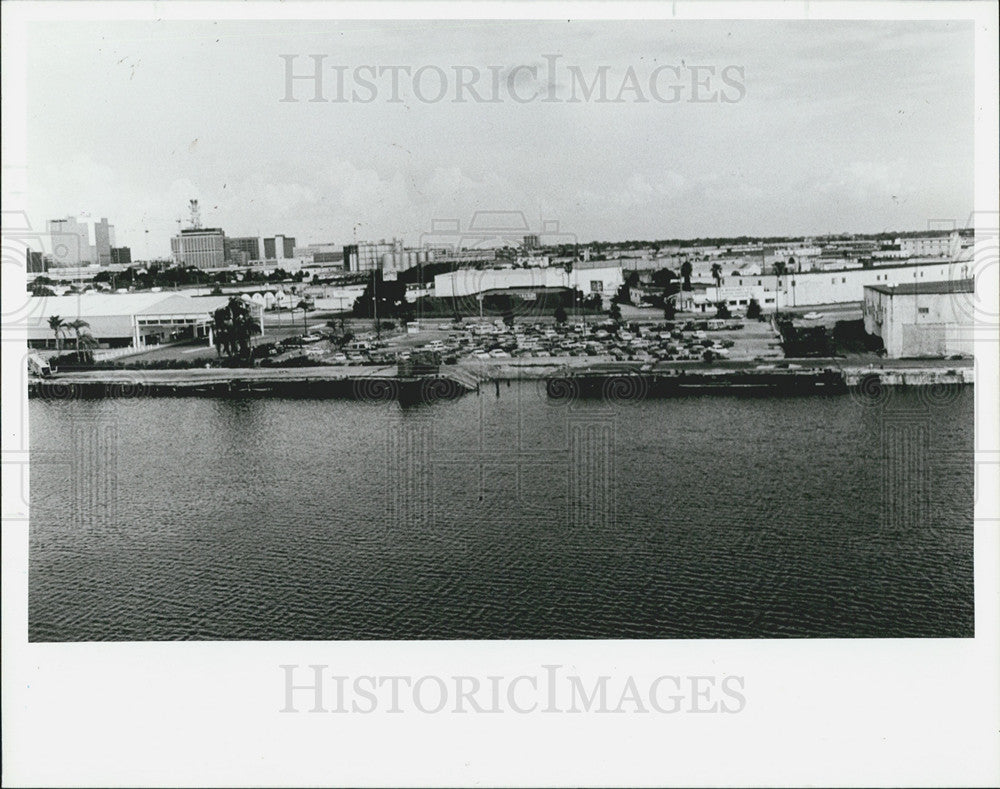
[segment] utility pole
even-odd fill
[[[375,324],[376,336],[377,341],[380,341],[380,325],[378,312],[377,291],[377,270],[374,266],[372,269],[373,299],[373,308]]]

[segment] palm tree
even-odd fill
[[[711,269],[711,274],[714,279],[716,283],[717,288],[721,286],[721,278],[722,268],[720,264],[716,262],[712,264]]]
[[[75,335],[75,347],[78,357],[79,355],[81,334],[83,329],[89,328],[89,323],[82,319],[76,319],[76,320],[65,323],[65,327],[73,331]]]
[[[692,291],[691,283],[691,279],[693,268],[691,262],[685,259],[682,263],[680,270],[683,281],[683,290],[688,291]]]
[[[779,296],[778,292],[781,282],[781,278],[784,277],[787,272],[787,264],[781,260],[776,260],[774,263],[774,270],[776,277],[775,306],[775,313],[777,314],[779,310]]]
[[[309,307],[308,302],[304,299],[298,303],[297,308],[303,310],[303,325],[304,333],[308,332],[307,321],[307,314]]]
[[[62,350],[62,340],[66,325],[61,317],[55,314],[48,319],[48,324],[50,328],[55,334],[57,350]]]

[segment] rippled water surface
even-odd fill
[[[31,502],[29,624],[31,640],[832,637],[973,636],[973,391],[908,391],[865,400],[847,395],[776,398],[709,396],[618,403],[549,401],[536,383],[522,383],[449,402],[411,407],[332,400],[151,399],[31,402]]]

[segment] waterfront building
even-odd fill
[[[171,248],[174,262],[179,265],[190,266],[202,269],[222,268],[226,266],[225,251],[225,235],[222,229],[216,228],[189,228],[183,230],[171,239]]]
[[[941,260],[929,260],[905,265],[885,265],[873,268],[844,268],[826,271],[789,272],[779,277],[772,273],[756,275],[722,275],[717,288],[714,283],[706,289],[706,299],[709,306],[724,300],[731,307],[744,307],[738,302],[753,297],[765,308],[776,306],[780,308],[863,302],[865,287],[871,285],[894,285],[962,279],[968,276],[968,262]]]
[[[211,336],[215,310],[228,303],[229,297],[194,297],[178,294],[156,293],[103,294],[88,293],[53,297],[29,298],[30,308],[27,329],[28,347],[55,349],[58,341],[48,322],[50,317],[59,316],[66,322],[82,318],[89,324],[87,331],[104,348],[130,347],[140,348],[172,341]],[[71,332],[62,342],[63,348],[73,348],[73,336]]]
[[[946,281],[906,283],[894,285],[869,285],[864,288],[863,313],[866,332],[881,337],[888,357],[895,358],[930,356],[971,355],[973,351],[974,305],[974,279]]]

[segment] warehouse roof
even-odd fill
[[[892,296],[901,295],[924,295],[964,293],[975,293],[974,280],[970,279],[954,280],[931,282],[905,283],[894,285],[866,285],[865,289]]]
[[[92,293],[58,296],[29,297],[28,313],[33,320],[44,321],[55,314],[68,320],[98,316],[162,315],[166,314],[189,315],[209,314],[228,302],[228,297],[195,297],[160,292],[156,293],[104,294]]]

